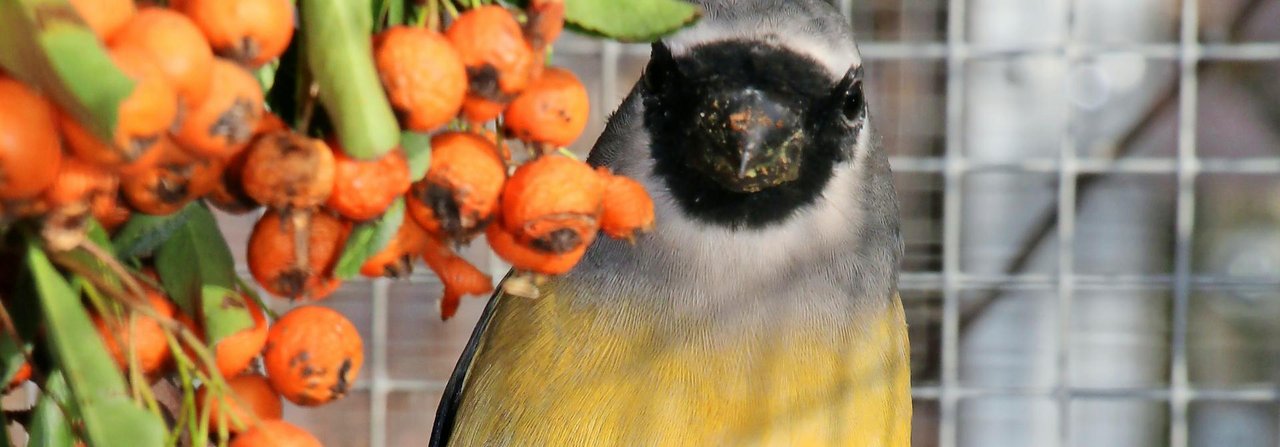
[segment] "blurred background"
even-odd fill
[[[1280,74],[1280,0],[843,0],[837,2],[853,23],[866,61],[872,112],[896,172],[907,250],[901,287],[911,327],[917,446],[1280,446]],[[357,323],[366,343],[366,365],[356,390],[340,402],[313,410],[286,409],[286,418],[304,425],[332,446],[425,446],[441,390],[485,302],[467,298],[457,318],[441,323],[436,307],[441,288],[424,268],[410,281],[352,282],[327,302]],[[594,101],[590,128],[573,150],[584,155],[647,61],[649,46],[611,44],[571,35],[560,38],[554,63],[573,69],[589,88]],[[252,217],[219,216],[241,264]],[[500,279],[506,268],[477,240],[468,257]]]

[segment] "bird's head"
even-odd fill
[[[710,10],[702,23],[654,46],[642,80],[645,95],[645,124],[653,140],[654,169],[686,214],[700,220],[737,227],[763,227],[781,221],[819,198],[836,169],[869,145],[863,135],[868,115],[863,89],[861,62],[846,26],[837,14],[833,20],[817,1],[814,11],[795,11],[801,7],[772,3],[773,7],[793,15],[787,21],[765,14],[735,14],[736,10]],[[796,13],[825,13],[810,17],[795,17]]]

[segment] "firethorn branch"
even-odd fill
[[[22,339],[17,332],[10,314],[5,306],[0,305],[0,325],[9,337],[20,347],[23,345]],[[41,369],[35,367],[36,364],[31,352],[22,349],[25,361],[31,366],[32,375],[35,379],[37,383],[42,385],[47,383],[47,377]],[[60,396],[52,396],[55,398],[50,399],[58,408],[60,412],[65,415],[73,414]],[[72,425],[72,431],[78,436],[83,437],[83,427]],[[8,420],[13,421],[7,411],[5,415]],[[42,389],[42,393],[49,391]],[[27,414],[30,415],[30,410],[27,410]]]

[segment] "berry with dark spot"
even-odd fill
[[[264,356],[264,362],[272,387],[288,400],[301,406],[318,406],[332,401],[345,395],[357,378],[363,362],[363,344],[355,326],[339,312],[321,306],[303,306],[294,309],[282,316],[270,330]]]

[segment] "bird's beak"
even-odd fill
[[[801,114],[784,104],[777,102],[761,91],[749,89],[723,90],[710,95],[698,106],[696,131],[692,132],[691,162],[713,180],[729,190],[737,192],[754,192],[795,180],[799,175],[799,162],[804,136]]]

